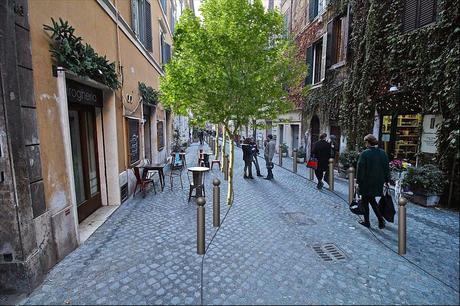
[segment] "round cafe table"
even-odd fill
[[[191,167],[187,169],[192,172],[193,180],[193,185],[196,190],[196,197],[200,197],[203,196],[204,182],[204,173],[209,171],[210,169],[207,167]]]

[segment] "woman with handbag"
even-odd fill
[[[364,137],[364,139],[367,149],[360,154],[357,167],[357,181],[359,188],[359,193],[362,197],[362,203],[364,211],[364,221],[359,223],[362,225],[369,228],[370,227],[369,214],[369,204],[371,205],[374,212],[378,219],[380,229],[385,228],[385,222],[378,208],[375,197],[379,196],[379,197],[383,196],[383,188],[384,184],[388,184],[390,177],[389,163],[387,155],[384,150],[377,148],[378,141],[374,135],[370,134]]]

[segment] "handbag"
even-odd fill
[[[387,189],[384,192],[384,196],[381,197],[378,204],[378,208],[380,212],[380,213],[385,220],[391,223],[393,223],[396,212],[391,194],[389,192],[389,188],[385,188]]]
[[[358,194],[357,189],[356,187],[355,190],[352,202],[350,203],[349,208],[351,212],[357,215],[364,215],[364,208],[362,202],[362,200],[358,198]]]
[[[315,169],[316,170],[318,166],[318,162],[317,158],[314,157],[310,157],[306,164],[307,168]]]

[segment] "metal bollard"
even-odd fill
[[[220,186],[219,188],[220,183],[221,183],[219,179],[214,179],[213,182],[214,187],[213,188],[213,226],[215,227],[219,227],[220,225]]]
[[[224,159],[223,170],[224,168],[224,180],[228,181],[228,171],[229,163],[228,154],[225,154]]]
[[[206,201],[204,197],[199,197],[197,200],[197,254],[202,255],[206,254],[205,253],[205,209],[204,204],[205,206]]]
[[[282,167],[282,153],[283,155],[282,151],[282,147],[280,144],[279,149],[279,166]]]
[[[352,167],[351,166],[348,170],[349,189],[349,203],[351,204],[354,198],[355,180],[355,169]]]
[[[297,149],[294,149],[293,152],[293,172],[296,173],[297,173]]]
[[[331,158],[329,160],[329,174],[328,181],[329,189],[330,191],[334,191],[334,160],[335,159]]]
[[[398,213],[398,255],[402,255],[406,254],[406,209],[407,199],[402,196],[401,195],[398,202],[399,206]]]
[[[314,169],[310,168],[309,169],[310,171],[309,172],[310,176],[309,177],[310,181],[314,181]]]

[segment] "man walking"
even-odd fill
[[[320,135],[320,140],[314,144],[312,152],[312,157],[315,157],[318,161],[318,165],[315,171],[316,176],[318,181],[317,186],[318,189],[321,190],[323,186],[323,176],[326,183],[328,179],[328,162],[331,157],[331,145],[326,140],[327,135],[328,134],[324,133]]]
[[[243,159],[245,164],[244,169],[244,178],[246,178],[253,179],[252,172],[252,166],[253,154],[251,145],[249,137],[248,139],[247,137],[242,145],[243,157]]]
[[[267,137],[267,141],[264,152],[264,155],[266,163],[267,171],[268,173],[266,178],[265,179],[269,180],[273,180],[273,175],[272,170],[274,166],[272,161],[274,156],[276,147],[276,143],[272,135],[268,135]]]
[[[256,170],[258,178],[262,176],[260,170],[260,168],[257,157],[259,154],[259,150],[256,141],[253,139],[251,139],[252,156],[253,158],[252,162],[254,163]]]

